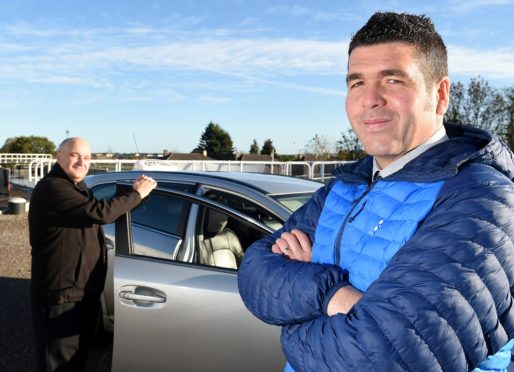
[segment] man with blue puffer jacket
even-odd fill
[[[293,214],[280,231],[253,244],[246,252],[238,276],[240,293],[245,304],[254,315],[267,323],[282,326],[282,347],[289,364],[286,369],[300,371],[505,371],[510,362],[510,354],[514,341],[514,312],[512,292],[514,280],[514,155],[506,146],[483,130],[465,126],[442,125],[449,101],[449,85],[446,47],[428,17],[395,13],[376,13],[352,38],[349,49],[346,108],[351,124],[369,156],[358,162],[342,166],[334,171],[334,180],[318,191],[309,202]]]

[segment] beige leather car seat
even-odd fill
[[[229,228],[227,228],[228,216],[215,210],[210,209],[206,212],[204,228],[204,238],[201,244],[200,263],[220,267],[237,269],[243,257],[244,252],[240,242],[236,234]]]

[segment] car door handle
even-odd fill
[[[163,303],[167,300],[164,297],[158,296],[138,294],[134,293],[130,291],[119,291],[119,296],[124,299],[135,301],[141,301],[157,303]]]

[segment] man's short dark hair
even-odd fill
[[[422,72],[423,72],[426,84],[437,82],[448,74],[447,52],[446,47],[441,37],[436,31],[434,26],[430,18],[423,15],[419,16],[404,13],[382,12],[378,12],[373,14],[366,24],[352,37],[349,47],[348,56],[357,47],[374,45],[393,42],[402,42],[413,45],[423,60]]]

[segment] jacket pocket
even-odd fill
[[[83,245],[74,230],[66,232],[63,236],[60,248],[61,249],[60,266],[60,282],[59,289],[61,290],[75,287],[80,278],[83,264],[83,255],[84,250]]]

